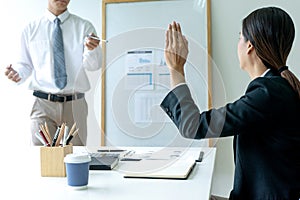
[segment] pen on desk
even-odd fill
[[[109,41],[102,39],[98,38],[100,37],[89,35],[86,36],[89,38],[90,38],[103,42],[107,43]]]
[[[197,158],[196,162],[202,162],[204,154],[204,151],[200,151],[200,153],[198,159]]]
[[[97,152],[123,152],[126,150],[120,149],[98,149]]]
[[[124,158],[120,159],[120,161],[140,161],[143,159],[139,158]]]
[[[133,154],[135,154],[135,151],[133,150],[129,150],[131,151],[127,151],[123,156],[123,157],[130,156]]]

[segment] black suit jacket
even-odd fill
[[[221,108],[200,112],[192,99],[190,92],[187,85],[178,86],[167,95],[161,104],[161,106],[178,128],[180,132],[184,137],[197,139],[219,137],[234,136],[235,168],[234,186],[229,199],[256,200],[296,200],[300,199],[300,100],[287,81],[281,77],[275,71],[269,71],[266,76],[257,78],[250,83],[246,91],[245,95],[236,101]]]

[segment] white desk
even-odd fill
[[[205,152],[203,162],[197,163],[195,167],[187,180],[148,179],[123,178],[123,174],[116,169],[111,171],[90,171],[88,188],[84,190],[74,190],[67,186],[67,180],[65,177],[61,178],[51,177],[40,177],[39,147],[29,147],[20,151],[20,155],[16,155],[19,159],[13,158],[8,154],[4,154],[4,158],[8,163],[1,161],[1,168],[0,173],[2,186],[1,191],[1,196],[10,199],[15,199],[19,198],[26,199],[30,199],[69,200],[75,200],[79,199],[88,200],[153,200],[167,200],[171,199],[178,200],[208,200],[210,195],[211,186],[215,160],[216,148],[200,148]],[[147,147],[141,148],[131,147],[139,150],[150,149]],[[192,148],[191,150],[198,153],[200,149],[196,149]],[[79,151],[74,146],[74,152]]]

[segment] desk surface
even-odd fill
[[[199,153],[200,149],[205,152],[203,162],[197,163],[195,167],[187,180],[150,179],[123,178],[123,172],[117,168],[111,171],[90,171],[89,182],[87,189],[83,190],[75,190],[67,186],[67,180],[65,177],[61,178],[53,177],[40,177],[39,147],[28,147],[21,151],[19,155],[12,156],[7,154],[4,158],[10,163],[1,162],[1,170],[0,174],[3,185],[1,189],[1,195],[14,199],[20,198],[25,199],[46,199],[57,200],[61,199],[66,200],[70,199],[74,200],[78,199],[91,200],[97,199],[110,200],[117,200],[124,199],[133,200],[137,199],[150,200],[165,200],[172,199],[179,200],[186,199],[190,200],[209,199],[215,160],[216,148],[189,148],[188,153],[196,158]],[[159,148],[145,147],[130,147],[137,152],[147,150],[155,151]],[[79,147],[74,147],[74,152],[83,150]]]

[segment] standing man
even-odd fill
[[[64,123],[70,128],[75,122],[80,134],[71,140],[74,145],[86,145],[87,133],[87,118],[88,110],[85,98],[83,94],[91,88],[85,70],[98,70],[101,66],[101,48],[98,40],[87,37],[89,35],[95,36],[96,31],[94,27],[90,22],[70,13],[68,9],[69,0],[48,0],[48,7],[44,16],[28,24],[22,32],[19,58],[15,64],[7,66],[5,74],[9,79],[19,84],[24,82],[27,78],[31,76],[29,87],[33,92],[35,99],[30,116],[31,120],[31,127],[32,141],[34,145],[41,145],[39,141],[34,134],[40,130],[40,125],[47,123],[52,139],[58,127]]]

